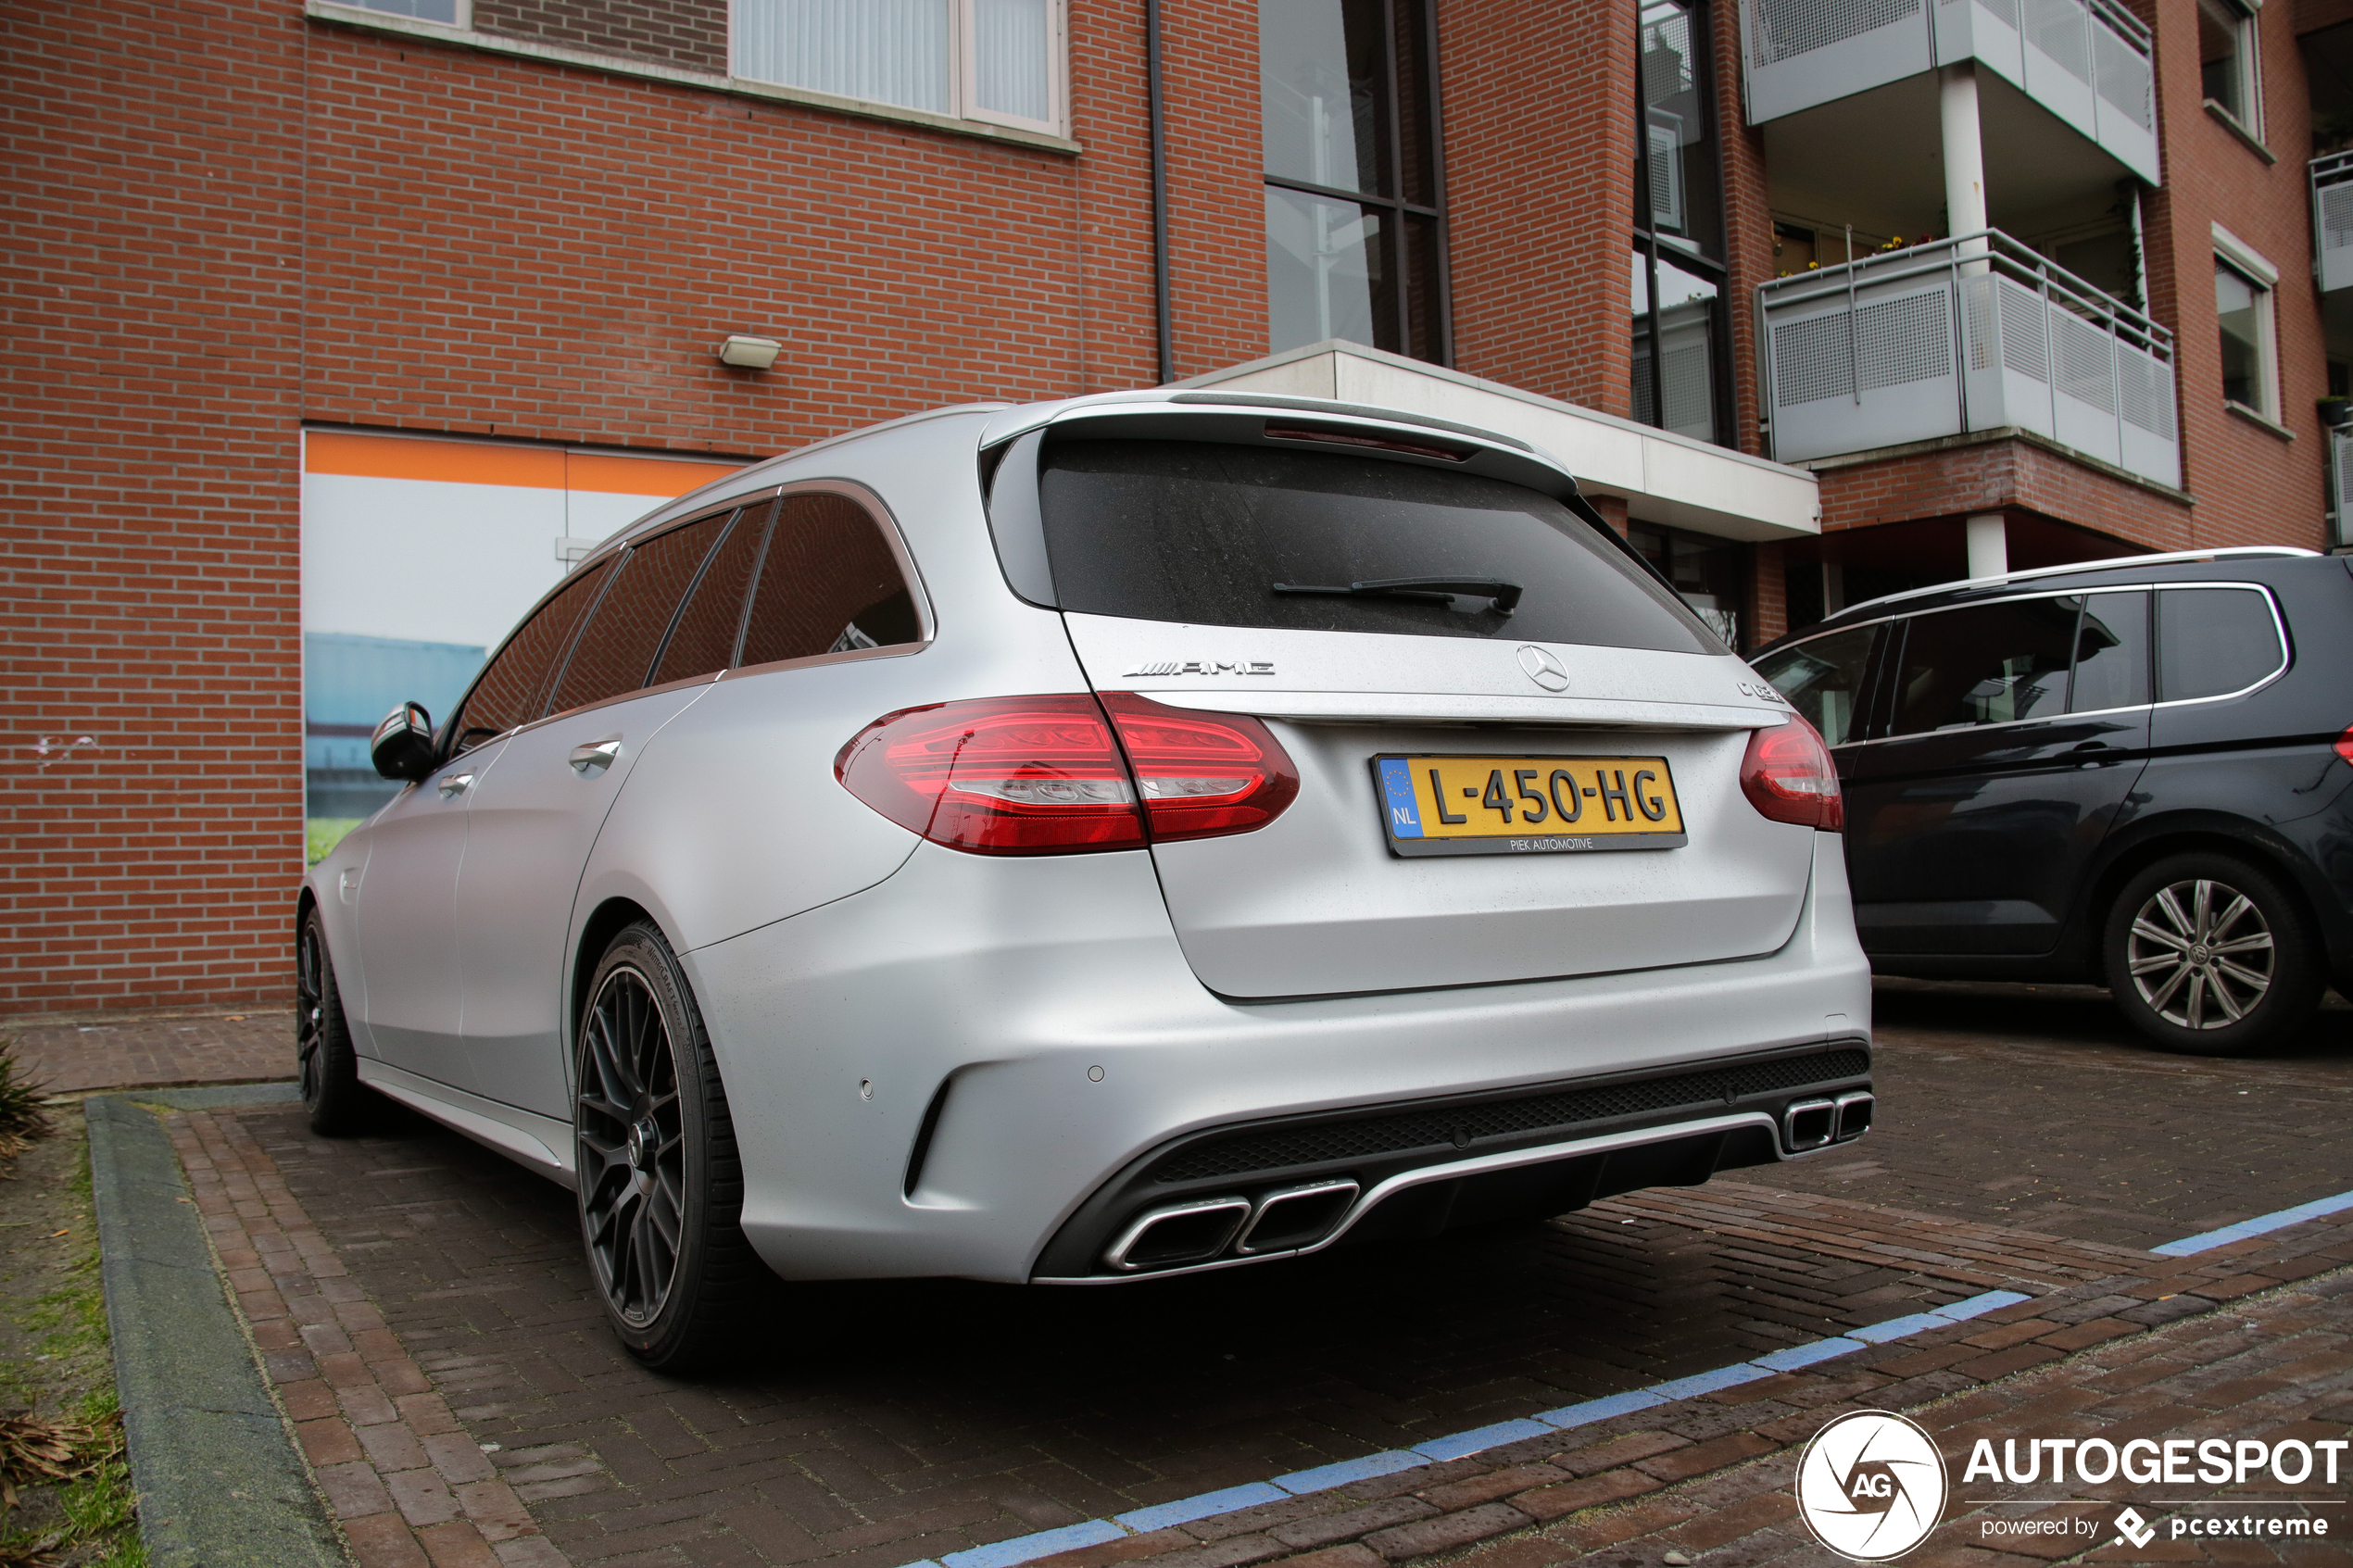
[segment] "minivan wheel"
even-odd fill
[[[326,943],[322,914],[315,906],[306,911],[296,938],[296,1055],[300,1091],[313,1131],[322,1136],[348,1135],[366,1130],[380,1101],[358,1078],[357,1061]]]
[[[2104,935],[2104,962],[2112,995],[2128,1018],[2159,1047],[2176,1052],[2222,1056],[2246,1055],[2278,1045],[2306,1022],[2317,1007],[2324,979],[2318,947],[2300,907],[2271,873],[2233,857],[2206,851],[2171,856],[2145,869],[2126,884],[2110,910]]]
[[[578,1208],[588,1261],[610,1322],[630,1354],[652,1368],[681,1373],[707,1361],[722,1348],[758,1276],[759,1262],[739,1227],[743,1181],[732,1123],[711,1045],[684,975],[660,931],[643,922],[624,929],[611,941],[595,972],[576,1050],[575,1130]]]

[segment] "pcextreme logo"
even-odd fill
[[[1860,1411],[1839,1417],[1822,1428],[1808,1444],[1798,1464],[1795,1490],[1801,1515],[1812,1534],[1831,1551],[1856,1562],[1881,1562],[1899,1557],[1921,1543],[1942,1517],[1949,1489],[1944,1460],[1925,1430],[1903,1416],[1881,1411]]]

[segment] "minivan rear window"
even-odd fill
[[[1254,628],[1491,638],[1718,654],[1723,646],[1675,596],[1551,495],[1491,478],[1381,459],[1235,445],[1153,440],[1072,440],[1047,448],[1040,469],[1040,508],[1056,598],[1063,610],[1152,621]],[[1499,610],[1500,593],[1416,586],[1414,582],[1517,589],[1514,611]],[[1372,592],[1301,592],[1402,582],[1403,585]]]

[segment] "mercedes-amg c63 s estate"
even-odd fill
[[[1869,1125],[1869,972],[1853,930],[1835,773],[1820,739],[1608,528],[1561,463],[1506,435],[1332,402],[1164,389],[1036,406],[955,408],[854,433],[740,471],[614,535],[524,618],[439,726],[411,703],[377,731],[377,766],[409,787],[312,870],[296,910],[302,1090],[321,1132],[347,1128],[384,1094],[575,1188],[589,1266],[617,1333],[646,1361],[673,1366],[708,1355],[756,1280],[932,1275],[1074,1285],[1138,1280],[1569,1210],[1606,1195],[1794,1158]]]

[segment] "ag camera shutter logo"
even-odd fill
[[[1808,1444],[1799,1462],[1795,1488],[1801,1516],[1817,1539],[1832,1552],[1856,1562],[1880,1562],[1897,1558],[1920,1544],[1942,1518],[1949,1490],[1944,1460],[1925,1430],[1903,1416],[1881,1411],[1861,1411],[1842,1416],[1823,1427]]]

